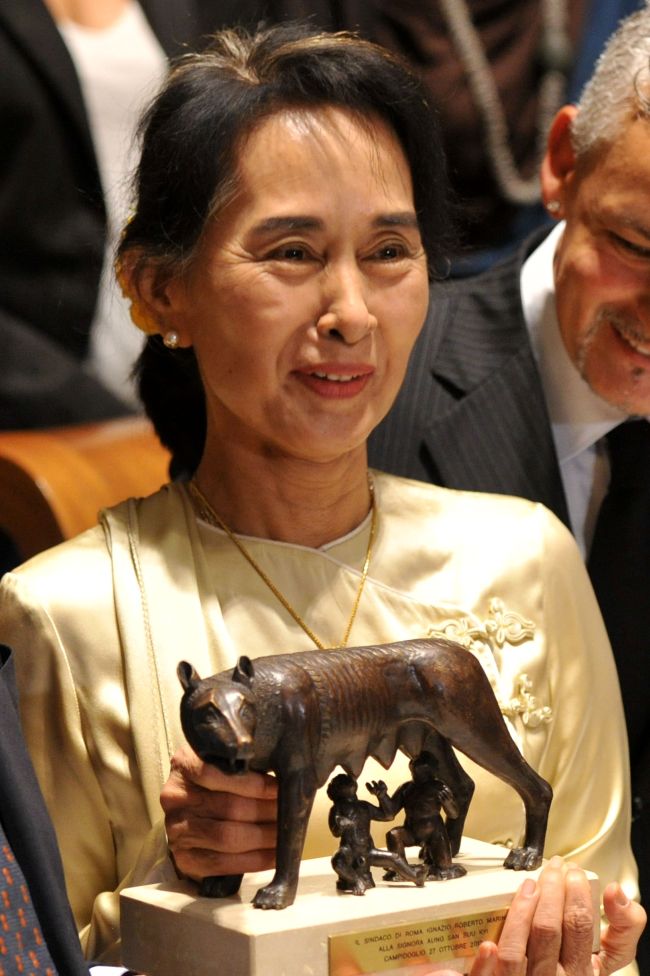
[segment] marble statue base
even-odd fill
[[[457,861],[467,867],[467,876],[449,881],[430,881],[422,888],[403,882],[383,882],[381,869],[372,869],[377,886],[361,896],[338,892],[329,857],[302,862],[297,901],[282,911],[261,911],[249,904],[256,890],[270,879],[271,871],[245,876],[239,895],[219,900],[197,897],[195,886],[180,881],[172,885],[150,885],[122,891],[121,902],[124,964],[148,976],[369,976],[415,976],[445,968],[467,974],[478,945],[486,938],[497,939],[510,901],[526,874],[502,869],[507,849],[464,838]],[[591,876],[594,905],[600,903],[597,877]],[[594,932],[594,949],[598,944],[598,923]],[[415,859],[417,848],[408,853]]]

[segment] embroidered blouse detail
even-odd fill
[[[535,624],[513,610],[506,609],[504,601],[498,597],[491,597],[488,602],[488,617],[482,621],[466,617],[448,619],[429,629],[428,636],[433,637],[440,636],[457,642],[468,649],[480,660],[496,696],[503,715],[512,720],[519,716],[524,725],[532,729],[552,720],[552,709],[547,705],[541,705],[532,693],[532,683],[527,673],[520,673],[515,682],[515,694],[512,698],[505,693],[495,654],[506,646],[516,646],[533,639],[535,634]]]

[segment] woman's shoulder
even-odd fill
[[[166,486],[151,495],[143,498],[130,498],[98,513],[98,523],[76,536],[35,555],[5,575],[0,586],[2,590],[13,589],[47,604],[57,602],[60,596],[68,604],[77,587],[92,585],[93,592],[98,595],[111,589],[112,562],[111,551],[115,543],[111,536],[111,526],[127,526],[134,511],[139,519],[150,515],[155,518],[169,493],[170,486]]]
[[[88,565],[101,561],[101,556],[107,552],[103,527],[99,523],[80,534],[36,554],[5,575],[9,576],[36,580],[41,576],[49,578],[68,572],[73,564]]]
[[[83,617],[82,609],[92,607],[93,619],[98,627],[102,607],[109,608],[112,593],[111,566],[106,547],[103,528],[98,524],[82,534],[38,554],[16,568],[4,574],[0,583],[0,633],[4,641],[11,645],[19,643],[23,632],[32,635],[35,630],[40,633],[43,627],[56,629],[63,618],[67,619],[70,610],[76,608]]]
[[[449,488],[425,482],[405,478],[373,470],[373,477],[382,511],[391,516],[409,518],[416,517],[437,520],[461,520],[469,526],[495,524],[500,528],[512,529],[516,523],[535,532],[542,530],[571,536],[568,530],[552,512],[540,503],[509,495]]]
[[[457,566],[493,566],[497,562],[512,566],[529,564],[531,560],[539,566],[562,563],[572,567],[582,560],[571,532],[550,510],[540,503],[512,496],[452,489],[376,472],[375,477],[377,506],[385,528],[387,539],[395,546],[447,559]]]

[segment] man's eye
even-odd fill
[[[633,255],[643,259],[650,260],[650,248],[638,244],[617,234],[612,234],[612,237],[615,243],[624,250]]]

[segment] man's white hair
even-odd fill
[[[607,43],[596,64],[593,75],[583,90],[578,103],[579,110],[571,126],[571,139],[577,157],[583,156],[601,142],[610,143],[614,142],[627,122],[638,116],[650,118],[650,0],[646,0],[645,7],[622,21]]]

